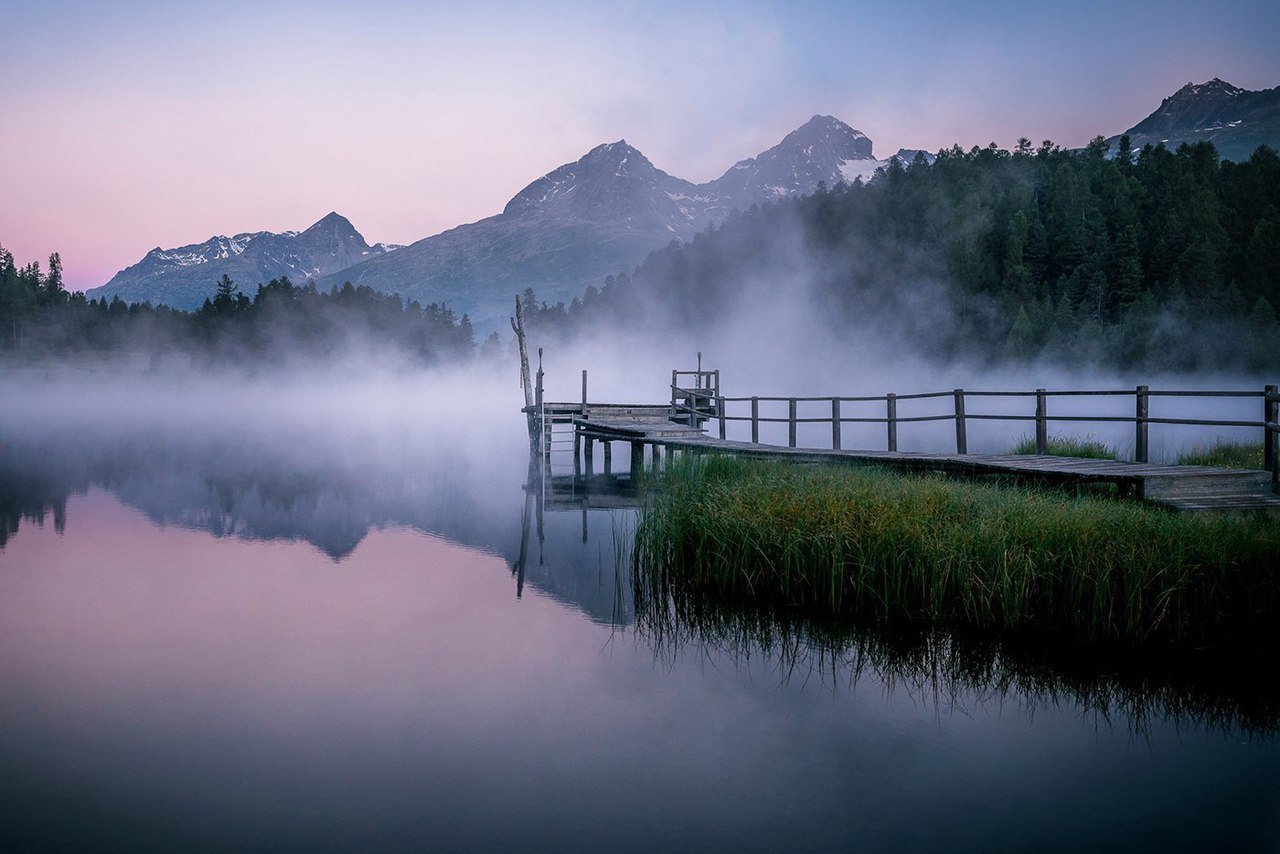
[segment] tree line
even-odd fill
[[[941,360],[975,356],[992,363],[1037,359],[1151,369],[1280,368],[1276,309],[1280,301],[1280,156],[1264,145],[1246,162],[1221,161],[1211,143],[1132,150],[1126,136],[1112,152],[1100,136],[1080,151],[1021,140],[1014,150],[953,147],[905,166],[894,160],[867,185],[860,181],[732,214],[720,226],[651,255],[631,276],[618,276],[569,305],[545,305],[526,293],[526,321],[544,333],[573,335],[580,328],[643,313],[660,316],[664,326],[705,325],[714,312],[759,289],[743,286],[754,279],[814,301],[836,329],[873,329],[899,337],[904,346]]]
[[[38,356],[115,352],[158,355],[177,350],[220,360],[260,361],[274,357],[339,355],[353,347],[392,347],[428,364],[472,356],[476,349],[470,320],[437,303],[423,304],[348,283],[320,292],[312,281],[300,286],[283,277],[258,286],[251,298],[224,274],[202,306],[192,313],[146,302],[127,303],[117,296],[110,299],[87,299],[84,294],[65,290],[60,255],[52,254],[45,272],[36,261],[18,268],[11,253],[0,246],[0,349]]]

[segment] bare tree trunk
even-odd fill
[[[511,319],[511,326],[517,337],[519,350],[521,375],[526,407],[531,407],[534,403],[526,341],[521,303],[518,296],[515,300],[515,317]]]
[[[511,326],[517,337],[520,360],[521,380],[524,393],[530,440],[531,455],[538,455],[541,429],[541,412],[533,411],[535,401],[532,387],[522,309],[519,297],[515,298],[515,317],[511,319]]]

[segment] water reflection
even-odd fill
[[[1274,728],[1275,702],[1172,669],[1051,655],[1040,648],[924,631],[897,635],[637,591],[626,569],[633,496],[616,483],[533,477],[517,456],[479,470],[472,459],[419,453],[380,458],[345,444],[265,451],[152,437],[134,444],[8,445],[0,456],[0,509],[7,532],[0,572],[0,848],[88,850],[478,850],[788,850],[943,850],[1260,847],[1275,838],[1277,751],[1264,739],[1223,739],[1220,727],[1258,735]]]
[[[964,711],[963,702],[1017,706],[1031,716],[1044,709],[1067,709],[1138,734],[1148,733],[1154,723],[1272,739],[1280,729],[1280,689],[1260,661],[1225,650],[1140,651],[1063,644],[1043,635],[1001,636],[922,626],[877,626],[854,621],[805,617],[792,613],[665,596],[637,582],[634,600],[637,634],[651,645],[658,660],[668,662],[713,651],[729,660],[767,670],[782,684],[801,685],[816,683],[846,692],[862,680],[889,686],[929,708]]]
[[[468,483],[465,472],[439,465],[386,469],[348,454],[341,466],[322,454],[283,458],[225,447],[151,441],[107,447],[85,442],[75,449],[6,444],[0,458],[0,550],[26,522],[66,530],[68,497],[104,487],[156,523],[205,531],[219,538],[310,543],[337,564],[347,560],[372,531],[403,526],[502,557],[510,568],[517,599],[530,586],[608,626],[631,627],[661,662],[710,654],[767,669],[779,682],[802,686],[818,681],[845,690],[866,675],[919,699],[968,696],[995,701],[1014,699],[1027,710],[1067,704],[1136,731],[1145,730],[1153,719],[1260,735],[1280,730],[1280,690],[1274,680],[1259,677],[1256,663],[1220,649],[1163,654],[1060,645],[1047,638],[978,636],[932,628],[885,628],[700,599],[685,591],[654,588],[644,575],[631,572],[630,539],[638,497],[628,477],[554,475],[532,462],[514,484]]]
[[[58,532],[65,530],[67,498],[100,486],[157,522],[250,541],[301,541],[311,544],[337,563],[346,560],[371,531],[401,525],[506,558],[513,570],[518,597],[527,582],[606,624],[623,624],[630,618],[616,574],[615,531],[620,524],[615,511],[628,507],[627,500],[611,501],[604,496],[619,493],[598,477],[591,491],[565,489],[562,477],[540,481],[536,470],[498,464],[478,472],[473,461],[457,453],[433,454],[412,447],[389,459],[350,442],[325,443],[299,439],[290,452],[229,442],[183,441],[180,436],[151,434],[128,441],[7,441],[0,445],[0,550],[26,521],[42,526],[51,517]],[[516,535],[517,514],[522,514],[520,535]]]

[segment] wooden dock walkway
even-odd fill
[[[593,445],[602,444],[605,474],[611,474],[611,448],[616,441],[629,444],[632,472],[645,468],[647,447],[650,466],[672,454],[727,453],[756,459],[782,459],[805,463],[873,465],[902,471],[935,472],[964,477],[1005,476],[1028,482],[1055,484],[1113,484],[1125,495],[1180,511],[1280,513],[1277,407],[1280,401],[1274,385],[1259,392],[1154,392],[1141,385],[1133,391],[1074,392],[969,392],[970,397],[1035,397],[1035,416],[965,414],[964,391],[862,398],[725,398],[720,394],[718,371],[672,372],[672,401],[662,404],[588,404],[584,371],[581,403],[542,403],[540,370],[536,405],[525,409],[531,420],[541,417],[544,451],[549,462],[554,443],[572,444],[574,474],[589,478],[595,473]],[[1058,415],[1053,421],[1132,421],[1136,426],[1135,462],[1036,454],[967,454],[966,420],[990,419],[1035,421],[1037,451],[1047,446],[1048,397],[1090,395],[1134,395],[1137,404],[1134,417]],[[1147,429],[1149,424],[1197,424],[1262,428],[1268,471],[1147,463]],[[1151,417],[1148,409],[1151,397],[1261,397],[1265,414],[1262,421],[1221,420],[1217,421]],[[897,423],[928,420],[955,420],[957,452],[937,453],[897,450]],[[840,427],[842,423],[876,421],[888,423],[888,450],[842,449]],[[898,418],[895,412],[898,401],[954,396],[954,414]],[[832,429],[831,448],[796,448],[796,423],[826,420]],[[841,417],[840,401],[887,401],[888,411],[884,418]],[[761,421],[789,421],[789,446],[770,445],[757,441]],[[797,418],[797,401],[831,401],[831,418]],[[759,400],[789,401],[789,419],[760,418]],[[726,421],[750,421],[752,441],[725,439]],[[726,401],[751,402],[751,417],[728,417]],[[556,424],[572,432],[571,439],[555,439]],[[717,422],[719,436],[708,436],[705,423]],[[692,376],[694,381],[683,388],[680,377]]]

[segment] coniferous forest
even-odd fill
[[[258,362],[287,355],[306,357],[340,354],[350,345],[376,344],[394,348],[426,363],[449,362],[474,353],[473,332],[468,317],[456,318],[450,309],[436,304],[425,305],[349,284],[322,293],[311,282],[299,287],[283,277],[258,286],[252,299],[225,276],[214,286],[212,295],[193,313],[145,303],[127,304],[117,297],[110,301],[86,298],[82,293],[69,293],[62,285],[60,256],[52,255],[46,273],[35,262],[18,269],[10,253],[0,248],[0,348],[38,356],[93,353],[162,354],[174,349],[223,361]]]
[[[1083,150],[1064,150],[1047,142],[1035,150],[1025,138],[1012,152],[995,147],[943,150],[931,164],[921,155],[907,168],[893,160],[878,181],[847,185],[731,215],[720,227],[654,254],[630,276],[617,276],[568,306],[539,304],[526,293],[526,317],[550,333],[664,308],[668,322],[698,324],[738,299],[740,282],[756,280],[782,289],[799,287],[840,328],[895,335],[905,347],[941,360],[976,356],[993,363],[1034,359],[1133,368],[1189,370],[1280,368],[1276,308],[1280,303],[1280,156],[1263,146],[1245,163],[1220,161],[1211,143],[1131,150],[1124,138],[1113,153],[1100,137]]]
[[[816,194],[732,213],[721,225],[653,254],[631,274],[619,272],[568,305],[540,303],[529,289],[522,298],[527,323],[542,336],[570,336],[587,329],[649,321],[673,329],[707,324],[709,315],[773,288],[777,297],[812,301],[835,330],[891,336],[897,346],[937,360],[976,358],[991,363],[1034,360],[1155,370],[1280,369],[1276,308],[1280,301],[1280,156],[1261,146],[1247,162],[1220,161],[1211,143],[1131,150],[1125,137],[1113,152],[1100,137],[1080,151],[1021,140],[1014,150],[952,147],[904,166],[894,159],[875,181],[820,189]],[[21,267],[0,247],[0,348],[39,355],[93,351],[156,351],[183,346],[218,355],[256,358],[283,344],[311,353],[330,353],[359,338],[398,346],[427,362],[458,359],[476,350],[470,322],[440,304],[423,305],[349,284],[326,292],[280,279],[259,285],[252,299],[224,276],[201,308],[189,313],[151,305],[87,299],[64,289],[59,256]]]

